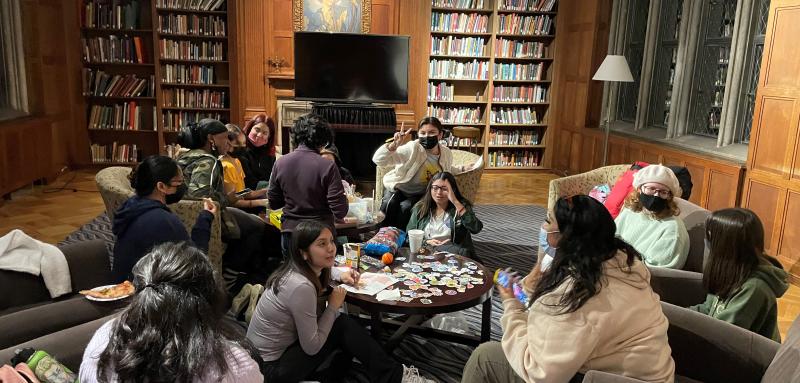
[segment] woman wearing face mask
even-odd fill
[[[211,223],[218,209],[210,199],[204,199],[204,210],[198,216],[190,237],[179,218],[172,213],[167,205],[180,201],[187,189],[180,169],[175,161],[165,156],[151,156],[144,159],[129,175],[131,187],[136,191],[136,195],[123,203],[115,213],[112,230],[116,237],[112,269],[115,280],[119,283],[129,278],[134,264],[155,246],[165,242],[191,240],[198,247],[206,252],[208,246]]]
[[[265,189],[267,187],[276,158],[275,138],[276,130],[273,119],[263,114],[259,114],[246,123],[244,130],[244,138],[246,142],[246,149],[240,153],[234,154],[240,159],[245,175],[245,186],[253,190]]]
[[[242,154],[245,148],[243,145],[243,134],[241,130],[238,126],[231,124],[225,124],[226,128],[228,129],[229,149],[221,158],[221,162],[223,166],[224,182],[225,195],[239,192],[245,189],[245,175],[240,161],[237,157]],[[264,198],[268,189],[264,189],[254,190],[242,196],[244,198],[235,201],[234,206],[251,213],[257,214],[265,210],[267,201]]]
[[[442,172],[432,176],[424,196],[413,208],[407,230],[418,229],[424,231],[426,243],[437,251],[444,251],[472,258],[477,259],[471,235],[479,233],[483,227],[482,223],[473,212],[471,202],[464,198],[460,192],[454,176],[448,172]]]
[[[684,266],[689,250],[689,237],[683,221],[677,217],[680,212],[673,197],[682,193],[677,179],[671,169],[661,165],[650,165],[636,172],[633,181],[633,190],[626,200],[622,211],[615,221],[617,226],[617,235],[635,247],[642,255],[644,261],[649,266],[679,269]]]
[[[443,128],[441,123],[436,117],[426,117],[420,121],[417,133],[419,138],[401,145],[403,139],[411,130],[396,133],[392,142],[379,147],[373,156],[374,163],[379,166],[394,166],[383,178],[383,185],[385,189],[381,209],[385,214],[385,218],[381,225],[403,228],[407,227],[413,206],[421,199],[432,176],[438,172],[451,172],[452,156],[450,149],[438,144],[443,135]]]

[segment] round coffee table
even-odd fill
[[[457,269],[460,275],[482,280],[482,283],[471,283],[471,289],[465,284],[461,293],[451,285],[433,285],[429,282],[420,284],[427,287],[412,290],[417,293],[431,293],[431,289],[439,289],[441,294],[422,298],[416,297],[410,302],[398,301],[378,301],[375,296],[351,293],[347,294],[346,301],[370,313],[373,338],[378,338],[385,324],[398,328],[386,344],[386,348],[391,349],[402,340],[402,336],[409,331],[427,336],[473,345],[489,341],[492,303],[493,272],[476,261],[461,256],[444,253],[431,254],[427,248],[423,254],[410,254],[409,248],[401,248],[390,267],[394,273],[401,269],[416,274],[423,272],[441,273],[440,281],[447,273],[458,279],[459,275],[453,275],[449,270],[446,272],[423,267],[425,264],[434,265],[438,263]],[[432,315],[458,311],[473,307],[482,303],[482,320],[480,337],[457,334],[417,326]],[[389,289],[411,290],[410,286],[403,280],[389,287]],[[403,314],[399,319],[383,319],[384,313]],[[380,267],[370,265],[368,272],[382,272]]]

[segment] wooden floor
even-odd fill
[[[83,170],[63,175],[50,185],[31,187],[13,193],[10,200],[0,202],[0,236],[13,229],[20,229],[40,240],[54,244],[60,241],[66,236],[104,211],[104,205],[95,185],[94,178],[94,170]],[[493,174],[483,174],[478,194],[474,203],[481,204],[533,205],[546,206],[549,181],[557,176],[545,173],[521,174]],[[779,301],[778,315],[780,331],[783,337],[794,319],[800,314],[800,287],[793,285]],[[63,190],[58,190],[68,181],[70,181]],[[534,237],[538,233],[530,233]]]

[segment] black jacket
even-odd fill
[[[119,282],[129,279],[133,266],[156,245],[167,242],[191,241],[206,253],[210,236],[210,229],[214,216],[209,212],[204,210],[200,213],[192,230],[191,240],[179,218],[164,204],[159,201],[135,196],[126,201],[115,213],[112,230],[116,237],[112,269],[113,278]]]
[[[257,185],[259,181],[269,182],[272,171],[275,161],[275,156],[269,156],[269,148],[266,144],[261,147],[256,147],[248,142],[247,149],[242,155],[236,157],[240,160],[245,176],[245,186],[253,190],[257,190]]]

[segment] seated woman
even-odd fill
[[[246,149],[243,145],[244,136],[241,130],[238,126],[231,124],[226,124],[229,142],[228,150],[221,158],[221,162],[223,166],[223,176],[224,190],[226,195],[234,194],[245,189],[245,175],[240,161],[237,157],[242,155]],[[267,192],[267,188],[257,190],[253,190],[247,194],[241,195],[242,198],[235,201],[233,206],[254,214],[259,214],[265,210],[267,201],[264,198]]]
[[[405,228],[410,220],[412,208],[423,196],[430,179],[435,173],[451,171],[452,157],[450,149],[438,143],[443,137],[443,128],[440,121],[434,117],[426,117],[420,121],[417,132],[418,140],[413,140],[401,145],[402,141],[412,130],[396,132],[393,141],[385,145],[380,146],[373,156],[373,162],[379,166],[394,166],[392,170],[385,174],[383,178],[384,193],[381,209],[385,214],[385,218],[381,225]]]
[[[471,202],[464,198],[460,192],[454,176],[448,172],[439,172],[431,178],[424,196],[413,208],[407,230],[418,229],[424,231],[426,243],[433,247],[435,251],[445,251],[476,259],[474,247],[471,236],[480,232],[484,226],[473,212]]]
[[[585,195],[557,199],[554,210],[555,219],[549,223],[549,230],[560,230],[554,262],[535,281],[530,274],[523,283],[529,295],[529,306],[525,307],[514,295],[513,289],[497,286],[505,308],[501,321],[503,329],[502,343],[494,342],[484,343],[475,350],[465,366],[462,382],[568,382],[576,374],[592,369],[651,382],[673,382],[675,368],[667,338],[668,321],[662,311],[658,296],[652,290],[649,283],[650,273],[635,249],[615,236],[615,225],[607,209],[597,201]]]
[[[342,351],[331,364],[330,374],[339,375],[348,372],[354,356],[364,364],[368,373],[370,382],[426,382],[419,377],[414,368],[408,368],[394,361],[368,333],[357,322],[345,315],[339,315],[338,311],[344,302],[346,291],[340,286],[333,288],[327,300],[327,306],[318,317],[317,302],[323,294],[331,289],[329,285],[331,280],[337,280],[351,285],[356,283],[359,275],[354,270],[333,268],[336,249],[333,234],[323,222],[306,220],[300,222],[292,231],[291,255],[269,279],[264,293],[259,300],[247,332],[247,337],[255,346],[265,362],[263,370],[266,382],[294,382],[312,379],[318,367],[336,350]]]
[[[679,269],[684,266],[689,252],[689,236],[682,219],[678,218],[680,211],[674,201],[674,196],[682,194],[677,178],[671,170],[663,165],[649,165],[635,173],[633,180],[633,190],[626,200],[623,209],[615,221],[617,226],[617,235],[629,243],[640,252],[646,264],[652,266]]]
[[[770,339],[781,342],[777,324],[777,301],[788,289],[787,276],[780,263],[764,253],[764,231],[762,223],[752,211],[740,208],[730,208],[714,212],[706,219],[706,234],[710,249],[703,273],[703,284],[709,293],[705,302],[689,308],[752,331]]]
[[[205,210],[198,215],[190,237],[179,218],[171,212],[167,205],[180,201],[187,189],[180,169],[174,160],[165,156],[148,156],[129,175],[131,187],[136,191],[136,195],[123,203],[115,213],[113,222],[112,231],[116,237],[112,269],[115,281],[121,282],[129,278],[133,265],[156,245],[166,242],[192,240],[202,251],[207,251],[211,224],[217,211],[216,205],[208,198],[204,199]]]
[[[178,137],[178,142],[181,146],[190,150],[181,154],[177,160],[182,169],[188,187],[186,197],[195,199],[209,197],[221,205],[222,230],[223,240],[228,244],[223,259],[223,264],[231,282],[244,274],[259,257],[269,256],[260,248],[266,225],[258,216],[247,213],[233,206],[238,199],[234,194],[226,194],[224,189],[223,168],[219,157],[228,151],[229,144],[228,131],[220,121],[212,119],[202,119],[196,124],[192,124],[182,129]]]
[[[80,382],[129,382],[138,381],[161,382],[263,382],[263,377],[253,356],[255,350],[246,340],[224,325],[224,294],[219,290],[212,266],[203,252],[184,243],[166,243],[156,247],[136,264],[133,269],[135,292],[128,306],[116,317],[107,322],[97,330],[85,350],[79,373]]]
[[[276,131],[275,124],[272,118],[268,117],[264,114],[257,115],[245,125],[244,132],[246,139],[246,149],[237,157],[240,159],[245,175],[245,186],[253,190],[258,190],[266,188],[269,182],[274,164],[276,160],[276,149],[275,144]]]

